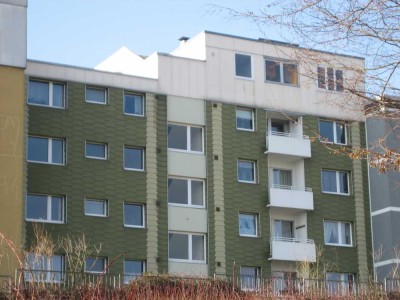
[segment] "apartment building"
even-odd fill
[[[169,54],[155,52],[146,59],[124,48],[92,69],[28,60],[24,74],[25,97],[17,98],[25,117],[21,121],[26,149],[24,164],[26,171],[19,190],[22,196],[15,203],[14,223],[21,223],[22,246],[28,251],[35,242],[35,227],[44,228],[55,240],[67,236],[84,237],[90,245],[101,245],[101,251],[93,253],[85,259],[84,272],[124,274],[127,280],[143,272],[164,273],[186,276],[230,276],[234,274],[250,278],[275,276],[285,279],[308,275],[301,272],[301,264],[323,261],[328,279],[346,282],[367,279],[372,267],[367,163],[331,153],[331,148],[365,146],[365,126],[358,112],[344,110],[325,98],[341,99],[348,79],[354,75],[343,65],[363,66],[363,58],[314,51],[326,60],[337,61],[337,69],[327,65],[315,65],[316,80],[304,75],[305,64],[295,60],[295,52],[304,50],[300,46],[262,39],[258,40],[205,31],[191,38],[182,38],[180,46]],[[57,248],[53,256],[40,256],[40,263],[49,271],[71,271],[64,250]],[[27,256],[33,269],[38,266],[32,255]],[[2,219],[8,213],[1,209]],[[5,196],[0,202],[9,203]],[[24,147],[18,146],[22,156]]]

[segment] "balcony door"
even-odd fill
[[[288,121],[286,120],[275,119],[271,119],[271,132],[280,133],[290,133],[290,125]]]
[[[274,237],[280,239],[290,239],[294,238],[294,226],[293,221],[281,220],[274,220]]]

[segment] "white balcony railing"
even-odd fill
[[[288,138],[303,139],[309,140],[309,136],[305,135],[296,134],[294,133],[281,132],[269,131],[271,132],[267,132],[267,136],[270,135],[286,137]]]
[[[271,260],[294,261],[303,261],[316,262],[316,248],[313,240],[309,239],[293,238],[278,237],[274,237],[269,239],[270,243],[270,248]]]
[[[269,190],[269,206],[274,207],[289,208],[303,210],[314,210],[313,199],[313,193],[311,188],[305,187],[299,187],[295,186],[283,185],[272,184]]]
[[[286,185],[272,184],[271,186],[272,188],[281,189],[297,191],[303,191],[312,192],[312,188],[306,187],[301,187]]]
[[[307,158],[311,157],[311,145],[310,140],[308,136],[293,133],[279,132],[267,132],[266,137],[266,153],[271,154],[278,154],[287,155],[304,158]]]

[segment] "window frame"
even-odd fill
[[[298,87],[300,86],[300,84],[299,63],[297,61],[283,60],[271,57],[264,57],[264,81],[267,83],[272,83],[285,85],[289,86]],[[267,61],[272,62],[279,64],[280,78],[279,83],[278,81],[268,80],[267,77],[267,72],[266,63]],[[296,65],[297,80],[297,84],[289,83],[285,83],[284,70],[284,64]]]
[[[93,142],[86,140],[85,143],[85,158],[101,160],[107,160],[109,159],[108,144],[108,143],[97,142]],[[87,148],[88,144],[93,145],[103,145],[104,147],[104,152],[105,156],[104,157],[94,156],[87,155]]]
[[[322,169],[321,172],[321,192],[326,194],[341,195],[345,196],[349,196],[351,195],[350,176],[350,171],[335,170],[327,169]],[[329,191],[325,191],[324,189],[323,172],[335,172],[336,188],[336,192]],[[347,174],[347,181],[348,193],[341,193],[340,190],[341,188],[340,173],[344,173]]]
[[[94,86],[90,85],[86,85],[85,88],[85,102],[87,103],[103,105],[107,105],[108,103],[108,89],[104,87]],[[104,93],[104,102],[100,102],[88,99],[87,96],[87,90],[89,89],[99,91],[103,91]]]
[[[33,193],[27,193],[26,195],[25,216],[25,220],[29,222],[39,222],[43,223],[60,224],[65,224],[66,222],[66,196],[60,195],[52,195]],[[46,197],[46,214],[47,218],[45,219],[40,219],[28,218],[28,197],[29,195]],[[51,220],[52,204],[52,198],[54,197],[61,198],[62,200],[62,219],[61,221],[57,221]]]
[[[43,255],[38,255],[35,253],[29,252],[31,253],[27,253],[25,265],[26,265],[25,270],[25,274],[24,279],[28,282],[32,282],[30,281],[36,282],[55,283],[59,283],[64,280],[65,264],[65,255],[56,253],[51,256]],[[39,263],[39,260],[44,260],[47,267],[51,267],[44,270],[42,269],[33,269],[29,262],[35,263]],[[54,270],[54,265],[52,261],[55,256],[61,258],[61,270]],[[42,279],[41,278],[37,279],[37,274],[41,277],[46,277]],[[59,279],[52,279],[57,276],[59,273]]]
[[[324,119],[319,119],[319,124],[318,122],[319,128],[319,138],[320,142],[325,143],[331,144],[335,144],[345,146],[349,145],[348,128],[348,124],[344,123],[346,122],[341,122]],[[332,123],[333,136],[334,140],[332,141],[328,140],[327,138],[323,138],[321,135],[321,126],[320,128],[321,121],[323,122],[327,122]],[[337,127],[338,123],[340,125],[344,125],[345,135],[345,143],[342,143],[338,142],[337,131]]]
[[[188,204],[183,204],[171,202],[169,202],[169,193],[167,190],[167,197],[168,205],[173,206],[181,207],[200,208],[205,208],[205,197],[206,199],[205,192],[205,180],[203,179],[187,177],[168,176],[168,182],[170,179],[175,180],[185,180],[187,185],[187,193],[188,191],[187,199]],[[191,194],[192,187],[191,182],[194,181],[202,182],[203,197],[202,198],[202,205],[198,205],[192,204],[192,192]],[[168,189],[169,191],[169,186]]]
[[[169,231],[168,234],[168,260],[174,262],[187,262],[194,263],[203,264],[207,263],[207,243],[206,234],[200,233],[185,232],[173,231]],[[186,259],[170,258],[170,234],[173,234],[184,235],[188,236],[188,249],[187,247],[188,253],[188,259]],[[201,236],[203,239],[203,248],[204,260],[193,260],[193,236]]]
[[[84,265],[84,273],[91,274],[106,274],[107,272],[106,265],[107,267],[107,261],[108,261],[107,257],[97,257],[89,256],[85,258]],[[99,260],[99,259],[103,260],[103,270],[101,271],[97,271],[87,270],[87,259],[95,259],[95,261]]]
[[[260,236],[259,233],[259,214],[255,213],[243,212],[239,212],[238,216],[239,224],[239,236],[242,237],[258,238]],[[255,225],[255,233],[254,235],[250,234],[244,234],[240,232],[240,223],[241,217],[242,215],[253,216],[254,216],[255,220],[254,219]]]
[[[346,221],[337,221],[329,220],[325,220],[323,221],[324,241],[324,245],[330,246],[341,247],[349,247],[347,248],[353,247],[353,229],[352,222]],[[328,223],[326,222],[335,223],[336,223],[338,227],[338,243],[326,243],[325,240],[325,223]],[[344,244],[342,240],[342,235],[341,228],[342,228],[341,224],[349,224],[350,226],[350,244]]]
[[[167,132],[167,149],[171,151],[172,151],[197,154],[204,154],[204,150],[205,146],[204,143],[205,139],[204,134],[204,128],[203,126],[195,125],[191,125],[175,123],[168,123],[167,127],[168,126],[173,125],[173,126],[177,126],[186,127],[186,149],[172,148],[169,147],[169,137]],[[201,140],[202,146],[202,151],[191,150],[191,128],[197,128],[201,129],[201,136],[202,142]]]
[[[241,131],[254,132],[256,131],[256,126],[255,113],[254,109],[249,108],[237,107],[236,108],[236,129]],[[252,128],[250,129],[245,128],[241,127],[238,126],[238,114],[237,116],[238,111],[250,111],[251,113]]]
[[[137,147],[133,146],[124,145],[123,150],[123,166],[124,170],[131,171],[139,171],[144,172],[145,170],[145,157],[146,159],[145,152],[145,148],[141,147]],[[142,167],[141,169],[133,168],[126,167],[125,164],[126,159],[125,156],[125,149],[134,149],[141,150]]]
[[[89,197],[85,197],[84,200],[84,214],[85,216],[102,217],[108,217],[109,213],[108,212],[108,200],[104,199],[93,198]],[[100,214],[90,213],[86,212],[86,201],[99,202],[103,202],[104,214]]]
[[[142,203],[130,202],[125,201],[124,203],[123,201],[123,223],[125,228],[146,228],[146,205]],[[142,219],[142,225],[136,225],[126,224],[125,221],[125,215],[126,211],[125,206],[129,206],[127,205],[132,205],[139,206],[141,207]]]
[[[26,161],[30,163],[46,164],[51,165],[65,166],[66,164],[66,139],[62,138],[47,137],[41,136],[32,135],[28,135],[27,151],[26,155],[27,155]],[[47,161],[30,160],[29,157],[29,138],[47,139],[47,150],[48,152],[47,157]],[[53,156],[53,151],[52,147],[53,141],[54,140],[62,141],[62,163],[56,163],[52,162]]]
[[[124,284],[128,284],[132,281],[141,276],[146,272],[146,260],[136,259],[130,259],[128,258],[123,260],[123,270]],[[125,263],[127,262],[141,262],[142,271],[140,274],[138,273],[133,274],[129,273],[126,272],[126,267]],[[132,279],[129,279],[130,278]]]
[[[237,52],[235,53],[234,54],[234,64],[235,74],[235,78],[249,80],[253,80],[254,78],[253,56],[251,54],[245,53]],[[251,76],[249,77],[245,76],[237,75],[237,69],[236,56],[238,55],[250,57],[250,70]]]
[[[145,117],[146,112],[145,111],[145,94],[143,94],[135,92],[128,91],[124,91],[123,94],[123,114],[128,116]],[[141,97],[142,107],[142,114],[129,113],[125,111],[125,107],[126,99],[125,97],[126,95],[139,96]]]
[[[344,92],[345,74],[344,70],[342,69],[337,69],[337,68],[325,65],[318,65],[317,68],[317,89],[323,91],[336,92],[340,93]],[[329,80],[328,69],[332,69],[333,71],[333,79],[334,89],[329,89]],[[337,77],[337,71],[341,71],[342,73],[342,89],[340,90],[336,89],[338,88]],[[323,69],[324,71],[324,83],[325,87],[320,87],[320,79],[319,68]]]
[[[250,160],[244,159],[237,159],[237,181],[241,183],[245,183],[256,184],[257,182],[257,161]],[[253,181],[241,180],[239,177],[239,162],[249,162],[253,164],[253,176],[254,180]]]
[[[65,82],[48,80],[44,79],[29,78],[28,83],[27,100],[27,104],[29,105],[59,109],[66,109],[67,105],[66,88],[67,84]],[[49,85],[48,90],[49,94],[48,105],[31,102],[29,101],[30,97],[29,92],[29,86],[31,81],[36,82],[44,83],[48,83]],[[63,93],[62,106],[54,106],[53,100],[54,88],[54,84],[57,84],[62,85],[63,89]]]

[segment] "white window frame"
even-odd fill
[[[141,203],[128,202],[124,202],[123,205],[123,217],[124,227],[131,228],[145,228],[146,226],[146,209],[145,204]],[[140,206],[142,211],[142,225],[135,225],[125,224],[125,205],[131,205]]]
[[[145,148],[124,145],[123,150],[123,166],[124,170],[133,171],[144,171],[145,169]],[[125,167],[125,151],[126,147],[128,149],[136,149],[141,150],[142,156],[142,166],[140,169],[134,168]]]
[[[87,85],[85,87],[85,102],[95,104],[104,105],[108,104],[108,89],[106,88],[93,86]],[[104,93],[104,102],[99,102],[91,100],[87,98],[87,90],[90,89],[99,91],[103,91]]]
[[[186,131],[187,141],[186,150],[184,149],[170,148],[168,143],[168,150],[179,152],[191,153],[198,154],[204,154],[204,127],[200,126],[192,125],[181,124],[175,123],[168,123],[168,125],[172,125],[177,126],[186,127]],[[200,151],[190,150],[191,146],[191,128],[200,128],[202,133],[201,135],[202,139],[201,144],[202,142],[202,151]],[[168,135],[167,138],[168,140]]]
[[[250,237],[255,238],[259,237],[259,224],[258,226],[259,220],[259,214],[255,213],[253,213],[239,212],[239,216],[238,214],[239,220],[239,236],[244,237]],[[240,231],[240,217],[243,215],[249,215],[254,216],[255,220],[255,231],[256,231],[254,235],[250,234],[242,234]]]
[[[66,196],[56,195],[37,194],[33,193],[27,193],[26,196],[25,215],[25,219],[26,221],[37,222],[47,223],[60,224],[65,224],[65,219],[66,219],[65,215],[66,211]],[[37,219],[29,218],[27,217],[28,213],[28,197],[29,195],[38,196],[42,196],[47,198],[47,214],[46,212],[47,218],[45,219]],[[57,221],[51,220],[52,204],[52,197],[62,198],[62,219],[61,221]]]
[[[108,151],[108,144],[106,143],[97,142],[85,141],[85,156],[86,158],[102,160],[108,160],[109,156]],[[105,149],[104,154],[105,152],[105,157],[92,156],[88,155],[87,154],[87,148],[86,148],[88,144],[95,145],[100,145],[104,146]]]
[[[344,91],[345,79],[345,74],[344,70],[335,68],[330,66],[324,65],[318,65],[317,68],[317,89],[321,90],[322,91],[336,92],[341,93]],[[337,82],[336,75],[336,71],[342,71],[342,79],[343,83],[342,86],[343,90],[342,91],[338,91],[337,88]],[[334,89],[332,90],[331,91],[328,87],[328,69],[333,69],[333,73]],[[325,88],[319,87],[319,79],[318,68],[323,68],[324,70],[324,74]]]
[[[236,129],[239,130],[243,131],[254,132],[255,130],[256,125],[255,122],[255,116],[254,109],[249,108],[237,107],[236,108]],[[237,112],[239,111],[250,111],[252,115],[251,120],[252,118],[252,128],[250,129],[245,128],[241,127],[238,126],[238,119]]]
[[[329,246],[346,247],[353,247],[353,237],[352,226],[352,222],[342,221],[336,221],[328,220],[324,220],[323,223],[323,230],[325,231],[325,223],[328,222],[332,223],[336,223],[338,227],[338,243],[325,243],[325,232],[324,233],[324,244]],[[349,224],[350,226],[350,244],[347,244],[343,243],[342,238],[342,231],[341,233],[342,228],[341,224]]]
[[[205,208],[205,180],[201,179],[193,178],[187,178],[183,177],[169,176],[167,180],[172,179],[185,180],[187,184],[188,189],[188,193],[187,197],[188,201],[188,204],[173,203],[169,202],[169,198],[168,201],[168,205],[173,206],[186,207],[201,208]],[[202,205],[198,205],[192,204],[192,187],[191,182],[194,181],[202,182],[203,188],[203,198]]]
[[[39,136],[30,135],[28,136],[28,140],[29,142],[29,138],[47,139],[48,143],[48,154],[47,161],[43,161],[31,160],[28,159],[29,149],[28,147],[27,156],[27,161],[31,163],[47,164],[65,166],[66,164],[66,140],[62,138],[54,138]],[[63,141],[62,142],[63,147],[62,152],[62,163],[53,163],[52,160],[52,153],[53,155],[52,146],[53,140]]]
[[[96,257],[88,256],[90,257],[86,257],[84,263],[84,273],[93,274],[103,274],[107,273],[106,267],[107,265],[107,257]],[[89,259],[101,260],[99,259],[103,260],[103,270],[101,271],[97,271],[87,270],[87,264],[86,259],[87,259],[91,258]]]
[[[333,170],[327,169],[322,169],[321,172],[321,189],[322,193],[339,195],[343,195],[348,196],[351,194],[350,179],[350,172],[348,171]],[[324,191],[323,180],[323,173],[324,171],[331,172],[335,172],[336,178],[336,192],[326,191]],[[347,175],[347,179],[348,193],[340,193],[341,183],[339,175],[341,173],[346,173]]]
[[[85,216],[103,217],[107,217],[108,215],[108,200],[103,199],[91,198],[88,197],[84,198],[84,212]],[[103,203],[104,213],[105,214],[87,213],[86,210],[86,201],[101,202]]]
[[[256,178],[257,172],[257,162],[252,160],[240,159],[238,159],[237,162],[237,181],[243,183],[247,183],[256,184],[257,182],[257,176]],[[251,162],[253,165],[253,176],[254,180],[252,181],[243,180],[239,179],[239,162]]]
[[[27,253],[26,260],[26,266],[24,279],[28,282],[39,282],[54,283],[58,283],[62,282],[64,278],[65,266],[65,256],[61,254],[54,254],[51,256],[42,255],[38,255],[35,253]],[[32,269],[29,263],[33,257],[33,262],[41,260],[46,260],[46,267],[52,267],[45,270]],[[53,270],[52,258],[56,256],[61,258],[61,270]],[[59,277],[59,279],[54,279],[55,277]]]
[[[265,73],[264,78],[265,82],[272,83],[280,84],[297,87],[299,86],[299,80],[300,82],[299,73],[299,67],[298,62],[294,61],[284,61],[269,57],[264,57],[264,71]],[[267,72],[265,62],[267,61],[274,62],[279,65],[280,69],[280,80],[279,82],[267,79]],[[284,70],[283,65],[286,64],[296,65],[297,75],[297,84],[287,83],[284,82]]]
[[[319,133],[321,133],[320,126],[320,122],[328,122],[332,123],[333,130],[333,134],[334,140],[332,141],[330,141],[320,135],[320,138],[319,138],[322,143],[344,145],[348,145],[348,126],[346,123],[342,122],[333,121],[324,119],[320,119],[319,122]],[[338,123],[340,125],[344,125],[345,133],[345,143],[342,143],[338,142],[337,131],[337,127]]]
[[[253,80],[254,78],[254,70],[253,61],[253,57],[251,54],[245,53],[236,52],[234,55],[234,64],[235,74],[235,78],[249,80]],[[250,61],[251,75],[250,77],[237,75],[236,62],[236,55],[239,55],[246,56],[250,57]]]
[[[207,244],[206,235],[201,233],[192,233],[173,231],[169,231],[168,235],[169,234],[174,234],[187,235],[188,237],[188,259],[182,259],[170,258],[168,253],[168,260],[174,262],[186,262],[203,264],[206,263],[207,259],[207,254],[206,250],[207,248]],[[204,260],[193,260],[192,257],[193,244],[192,237],[195,236],[202,236],[203,238],[203,246]],[[168,239],[168,251],[169,253],[169,244],[170,242],[168,237]]]
[[[142,276],[146,271],[146,262],[145,260],[137,259],[131,259],[127,258],[129,259],[124,259],[123,263],[124,271],[123,275],[124,277],[124,282],[125,284],[129,284],[132,281],[138,277]],[[125,262],[129,262],[130,261],[134,261],[141,262],[142,266],[142,273],[133,274],[127,273],[126,274],[126,269]]]
[[[125,91],[124,90],[123,97],[123,114],[130,116],[144,117],[145,115],[145,95],[143,94],[133,92]],[[142,114],[137,114],[125,112],[125,104],[126,98],[125,100],[125,95],[141,96],[142,108]]]
[[[45,107],[48,107],[56,109],[65,109],[66,107],[66,84],[62,82],[46,80],[34,79],[29,79],[28,83],[29,85],[31,81],[46,83],[50,84],[49,85],[49,105],[40,104],[36,103],[33,103],[29,101],[29,86],[28,89],[28,93],[27,102],[29,105]],[[63,104],[60,108],[59,106],[54,106],[53,99],[53,86],[54,84],[58,84],[63,86]]]

